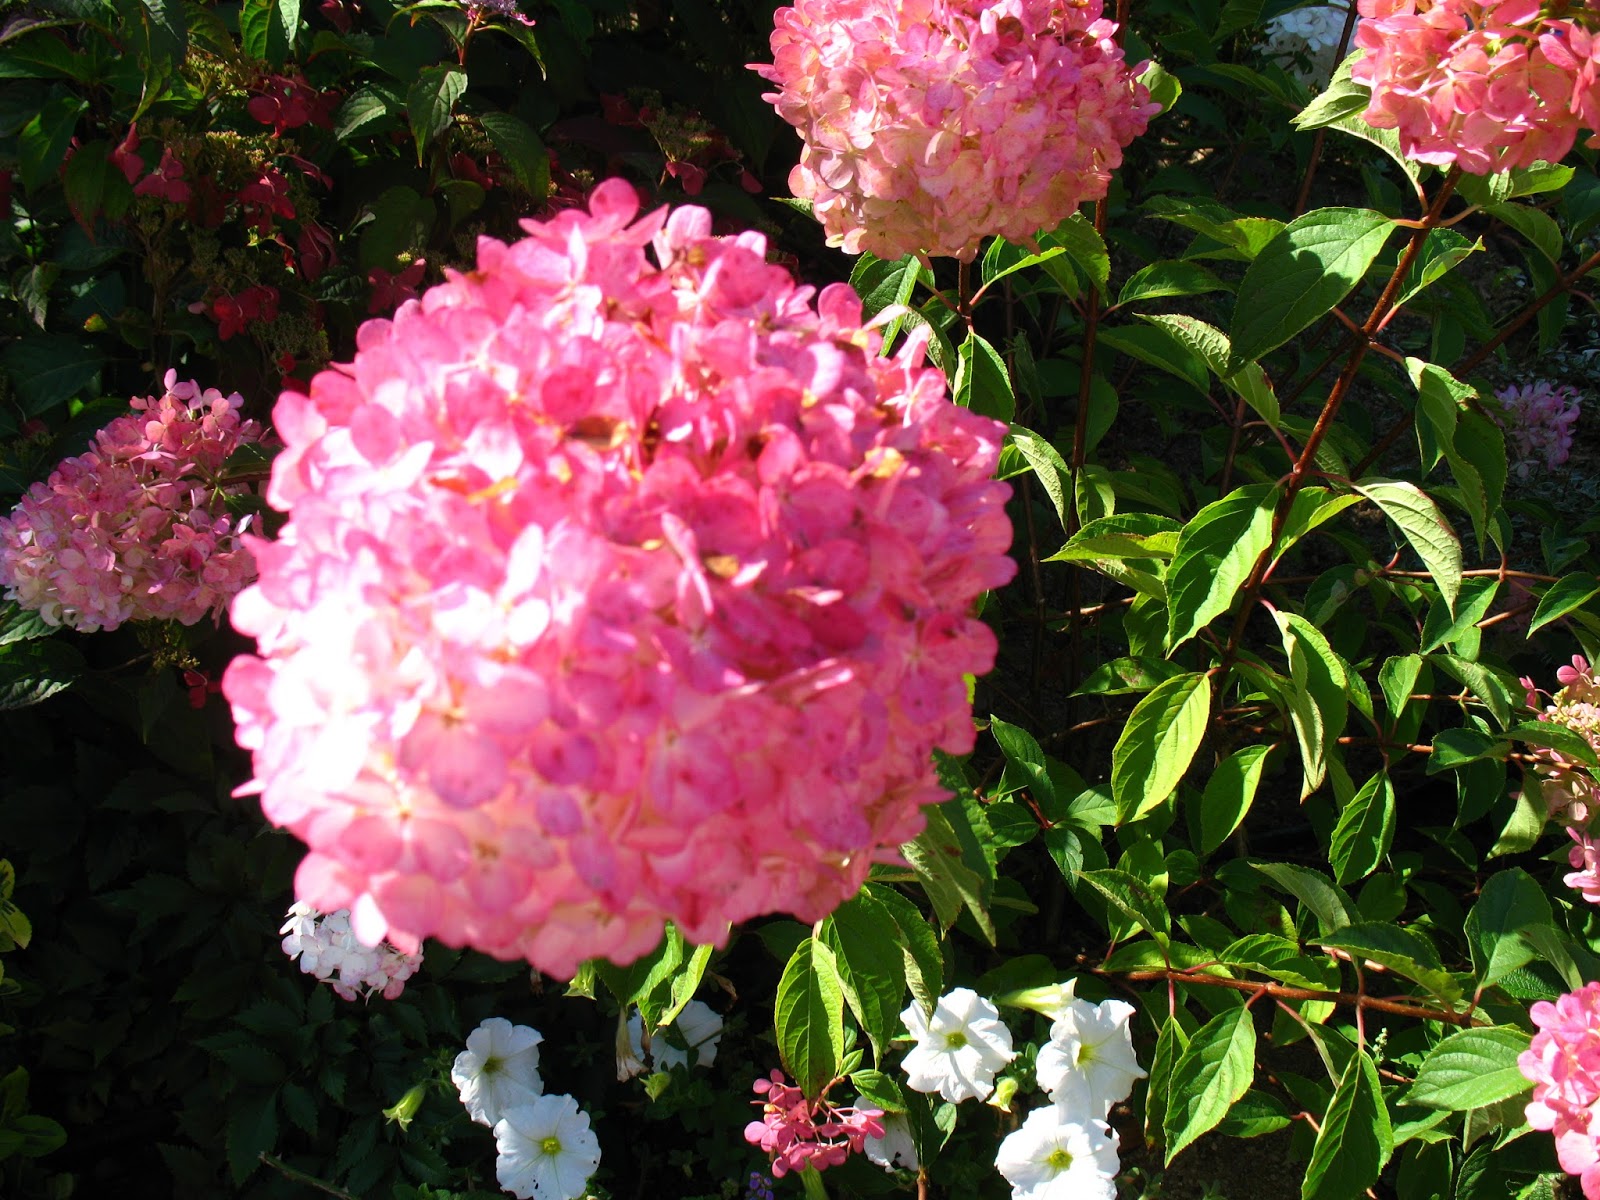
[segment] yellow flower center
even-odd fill
[[[547,1136],[540,1141],[540,1150],[544,1155],[552,1157],[559,1155],[562,1151],[562,1144],[559,1138],[555,1136]]]

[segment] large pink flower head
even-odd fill
[[[772,64],[753,67],[780,90],[765,97],[802,136],[805,148],[788,181],[795,196],[810,200],[831,245],[892,259],[916,251],[970,260],[988,234],[1024,240],[1072,215],[1082,201],[1102,197],[1126,147],[1159,110],[1128,65],[1097,0],[799,0],[776,13]]]
[[[887,358],[846,286],[814,293],[768,262],[760,235],[712,239],[710,214],[697,207],[640,215],[632,188],[614,180],[515,243],[481,240],[478,265],[361,328],[355,360],[280,398],[274,421],[285,439],[267,497],[291,516],[278,542],[255,544],[262,579],[233,605],[235,627],[258,638],[260,656],[236,659],[223,681],[269,817],[310,843],[296,890],[323,912],[350,907],[358,935],[408,946],[429,935],[569,976],[584,958],[632,959],[655,946],[669,917],[695,942],[722,941],[728,923],[778,909],[815,921],[859,888],[872,862],[921,829],[920,806],[942,798],[929,763],[935,746],[962,753],[974,741],[963,676],[991,666],[996,640],[968,611],[976,596],[1012,577],[1005,485],[990,481],[1004,427],[950,404],[917,339]]]
[[[1539,1031],[1517,1061],[1521,1071],[1535,1086],[1525,1114],[1532,1128],[1553,1133],[1561,1169],[1580,1178],[1586,1200],[1600,1200],[1600,983],[1590,983],[1578,991],[1564,995],[1554,1002],[1535,1003],[1529,1012]]]
[[[263,437],[259,423],[241,418],[242,397],[177,381],[175,371],[167,371],[162,396],[131,400],[132,412],[101,429],[87,453],[64,460],[45,482],[34,483],[10,516],[0,519],[0,581],[7,599],[38,612],[47,623],[91,631],[112,629],[129,620],[175,620],[191,625],[220,611],[255,575],[254,562],[240,535],[249,521],[229,514],[227,502],[252,491],[251,484],[223,482],[220,468],[234,451]]]
[[[1584,0],[1561,7],[1562,17],[1549,17],[1538,0],[1359,0],[1360,21],[1354,44],[1366,53],[1353,66],[1352,78],[1373,88],[1364,118],[1372,127],[1397,129],[1404,154],[1421,161],[1483,175],[1561,158],[1571,149],[1580,128],[1600,129],[1600,85],[1595,77],[1600,52],[1590,31],[1600,14]]]

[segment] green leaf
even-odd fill
[[[1387,658],[1379,673],[1379,682],[1391,715],[1398,720],[1408,704],[1423,664],[1421,657],[1415,654]]]
[[[1230,373],[1283,344],[1339,304],[1362,279],[1395,227],[1391,218],[1367,209],[1333,208],[1316,210],[1294,220],[1255,257],[1239,286],[1231,331]]]
[[[1352,58],[1347,58],[1335,71],[1326,89],[1309,103],[1290,123],[1297,129],[1306,130],[1320,128],[1339,120],[1359,114],[1368,106],[1371,90],[1363,84],[1354,82],[1351,78]]]
[[[1442,968],[1437,951],[1422,933],[1383,922],[1365,922],[1343,927],[1331,935],[1324,935],[1318,943],[1326,947],[1344,950],[1354,958],[1369,960],[1397,974],[1420,983],[1447,1005],[1453,1006],[1461,997],[1461,986]]]
[[[1253,362],[1236,371],[1230,371],[1229,362],[1231,351],[1229,339],[1220,329],[1196,318],[1177,314],[1161,314],[1142,317],[1148,322],[1166,330],[1185,346],[1201,357],[1209,371],[1220,379],[1228,390],[1246,402],[1269,427],[1277,429],[1280,419],[1279,403],[1270,382],[1259,365]]]
[[[1588,572],[1576,572],[1565,575],[1549,587],[1541,597],[1529,624],[1529,636],[1545,625],[1566,615],[1588,603],[1595,595],[1600,594],[1600,577]]]
[[[1262,974],[1291,986],[1319,990],[1337,990],[1337,969],[1325,958],[1313,958],[1303,953],[1298,943],[1277,935],[1261,933],[1248,935],[1235,941],[1217,954],[1217,960],[1231,969],[1242,969]]]
[[[1393,1134],[1376,1067],[1365,1051],[1358,1048],[1346,1067],[1323,1120],[1302,1187],[1302,1200],[1359,1200],[1376,1181],[1393,1152]]]
[[[1013,424],[1010,429],[1010,441],[1027,461],[1051,502],[1064,529],[1067,525],[1068,499],[1065,491],[1070,477],[1070,468],[1055,447],[1043,437],[1033,431]]]
[[[240,1185],[258,1167],[260,1153],[273,1150],[277,1137],[276,1092],[236,1092],[228,1101],[227,1156],[234,1182]]]
[[[593,960],[593,969],[623,1008],[638,1004],[646,1020],[654,1023],[659,1011],[644,1012],[646,1007],[656,1007],[649,1002],[657,988],[678,972],[684,961],[686,944],[677,927],[669,923],[664,930],[663,938],[653,951],[623,968],[602,959]]]
[[[431,142],[452,125],[454,107],[466,90],[467,74],[457,66],[441,65],[423,69],[407,94],[407,114],[416,144],[418,166],[422,164],[427,149]]]
[[[512,114],[492,112],[479,115],[478,121],[489,137],[497,152],[510,167],[519,184],[537,200],[543,201],[549,193],[549,160],[544,143],[530,126]]]
[[[1427,655],[1427,661],[1436,664],[1461,683],[1477,698],[1482,701],[1496,721],[1503,727],[1509,723],[1513,696],[1506,682],[1492,670],[1478,663],[1456,655],[1435,653]]]
[[[1286,864],[1248,860],[1253,868],[1266,877],[1272,884],[1296,897],[1316,918],[1322,935],[1330,935],[1351,923],[1349,913],[1350,901],[1348,896],[1319,872],[1306,868]]]
[[[56,627],[46,624],[37,611],[23,608],[14,601],[0,600],[0,647],[14,642],[33,640],[49,636],[56,632]],[[0,893],[0,899],[5,899],[4,895]]]
[[[1066,257],[1083,273],[1100,292],[1105,293],[1109,281],[1110,259],[1105,243],[1093,224],[1081,214],[1075,214],[1051,231],[1038,237],[1040,246],[1045,249],[1064,247]],[[1059,265],[1060,259],[1046,264],[1047,268]]]
[[[44,639],[34,641],[16,642],[0,647],[0,711],[28,706],[41,701],[71,686],[86,669],[85,660],[77,648],[64,641]]]
[[[669,999],[665,1007],[653,1016],[653,1023],[658,1027],[664,1027],[676,1020],[695,994],[703,978],[715,947],[709,944],[696,946],[689,958],[671,978]]]
[[[13,342],[0,352],[0,366],[10,378],[17,398],[28,416],[38,416],[83,393],[96,383],[103,358],[73,338],[58,334],[33,334]]]
[[[1167,648],[1174,649],[1231,607],[1257,561],[1270,545],[1273,513],[1278,495],[1278,489],[1269,483],[1244,486],[1201,509],[1183,529],[1165,582],[1169,601]]]
[[[981,263],[981,281],[985,287],[1025,269],[1045,263],[1066,253],[1065,248],[1060,246],[1050,248],[1039,253],[1032,253],[998,236],[991,243]],[[913,255],[912,262],[918,263]]]
[[[943,926],[953,925],[963,907],[970,911],[981,932],[992,944],[995,938],[994,926],[988,911],[987,894],[993,884],[992,865],[987,864],[988,878],[981,874],[977,864],[984,861],[981,853],[974,855],[964,848],[948,813],[960,813],[959,802],[954,801],[926,808],[926,825],[919,837],[900,846],[902,855],[917,874]]]
[[[1465,921],[1464,930],[1475,974],[1481,987],[1490,986],[1535,958],[1535,950],[1519,935],[1527,928],[1553,926],[1551,906],[1541,887],[1525,872],[1518,868],[1511,868],[1497,873],[1488,880]]]
[[[1460,541],[1433,501],[1413,484],[1373,477],[1355,484],[1356,489],[1373,502],[1398,526],[1431,574],[1452,613],[1462,582],[1462,558]]]
[[[343,142],[359,135],[376,133],[389,126],[405,108],[404,101],[392,87],[379,83],[369,83],[354,90],[342,103],[334,116],[333,131],[337,140]]]
[[[1194,1034],[1172,1073],[1164,1124],[1167,1147],[1165,1161],[1168,1165],[1182,1150],[1220,1123],[1234,1103],[1243,1096],[1254,1078],[1256,1038],[1251,1012],[1241,1005],[1219,1014]]]
[[[1193,672],[1163,682],[1138,702],[1114,748],[1112,763],[1112,789],[1120,825],[1139,818],[1164,802],[1184,775],[1206,731],[1210,711],[1211,691],[1208,675]]]
[[[1394,306],[1396,310],[1400,309],[1473,254],[1484,249],[1482,239],[1471,241],[1452,229],[1436,229],[1429,232],[1416,262],[1405,278],[1402,291]]]
[[[1564,244],[1564,239],[1559,226],[1548,214],[1535,207],[1508,203],[1497,203],[1486,206],[1485,211],[1515,230],[1531,243],[1551,263],[1559,262]]]
[[[1395,793],[1387,774],[1382,772],[1372,777],[1343,808],[1332,835],[1330,857],[1338,884],[1347,884],[1363,878],[1377,869],[1391,847],[1395,825]]]
[[[1402,149],[1397,131],[1393,129],[1380,129],[1368,124],[1360,114],[1328,122],[1327,127],[1339,131],[1378,148],[1393,161],[1414,184],[1420,181],[1420,165]]]
[[[1275,1096],[1252,1088],[1237,1102],[1215,1130],[1219,1135],[1240,1138],[1249,1138],[1267,1135],[1288,1127],[1293,1120],[1286,1106]]]
[[[1000,746],[1007,762],[1017,768],[1029,782],[1029,786],[1041,804],[1050,805],[1056,800],[1055,786],[1049,775],[1045,754],[1033,735],[1020,727],[1012,725],[996,717],[991,717],[991,732]]]
[[[939,996],[943,994],[943,961],[937,937],[922,913],[901,893],[884,884],[867,883],[861,892],[881,904],[893,919],[899,934],[898,941],[905,976],[913,996],[927,1014],[931,1012]]]
[[[1202,794],[1199,810],[1200,833],[1197,848],[1202,856],[1209,855],[1219,848],[1241,823],[1251,807],[1271,746],[1253,745],[1241,748],[1218,765]]]
[[[1161,682],[1181,673],[1181,668],[1165,660],[1142,657],[1122,657],[1100,664],[1070,695],[1109,695],[1146,693]]]
[[[1153,1144],[1161,1141],[1164,1119],[1169,1103],[1172,1071],[1189,1044],[1188,1036],[1175,1016],[1169,1016],[1162,1027],[1150,1065],[1144,1124],[1146,1140]]]
[[[843,1022],[844,993],[834,952],[816,938],[806,938],[796,947],[778,983],[774,1013],[778,1049],[785,1069],[809,1099],[815,1099],[840,1072],[846,1048]]]
[[[89,106],[87,101],[76,95],[56,96],[46,102],[20,132],[18,157],[19,174],[25,189],[31,194],[54,177],[65,157],[80,116]]]
[[[878,901],[863,891],[839,907],[822,924],[820,936],[835,956],[844,997],[873,1046],[874,1060],[879,1063],[897,1029],[907,983],[891,913]]]
[[[1291,670],[1292,687],[1285,692],[1303,763],[1302,800],[1320,787],[1327,774],[1329,748],[1335,745],[1344,728],[1348,713],[1347,674],[1344,664],[1318,629],[1297,614],[1274,613]]]
[[[1096,339],[1099,344],[1123,353],[1185,381],[1203,395],[1209,391],[1208,371],[1203,358],[1163,325],[1151,324],[1100,329]]]
[[[1152,263],[1131,276],[1122,288],[1117,304],[1121,306],[1140,301],[1167,297],[1192,295],[1230,289],[1228,285],[1212,272],[1197,264],[1180,260],[1164,260]]]
[[[1015,399],[1010,379],[1004,361],[990,343],[975,332],[969,331],[968,336],[959,348],[957,370],[952,388],[953,398],[957,405],[1004,422],[1010,422],[1015,414]]]
[[[1479,1108],[1521,1095],[1533,1086],[1516,1065],[1518,1056],[1529,1048],[1532,1035],[1513,1026],[1491,1026],[1462,1030],[1445,1038],[1427,1055],[1402,1102],[1414,1106],[1455,1111]]]
[[[1112,868],[1078,873],[1078,879],[1090,885],[1114,908],[1129,920],[1141,927],[1165,947],[1170,942],[1170,921],[1165,904],[1141,879],[1122,871]]]
[[[1518,724],[1507,729],[1501,737],[1507,740],[1521,741],[1531,745],[1552,747],[1566,756],[1592,767],[1600,767],[1600,757],[1588,739],[1575,730],[1552,721],[1541,721],[1537,720]]]

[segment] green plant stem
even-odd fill
[[[1321,1000],[1415,1019],[1436,1021],[1465,1028],[1483,1024],[1467,1013],[1459,1013],[1402,1000],[1370,996],[1363,993],[1337,992],[1291,987],[1286,985],[1200,974],[1176,970],[1155,969],[1126,972],[1113,972],[1095,969],[1093,973],[1134,982],[1167,982],[1220,987],[1286,1001]]]
[[[259,1161],[294,1181],[314,1188],[328,1195],[336,1197],[340,1200],[360,1200],[356,1196],[334,1185],[292,1167],[264,1150],[258,1155]]]

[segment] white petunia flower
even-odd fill
[[[1012,1200],[1116,1200],[1115,1176],[1119,1168],[1117,1135],[1101,1120],[1080,1121],[1067,1117],[1056,1104],[1032,1111],[1021,1126],[1001,1142],[995,1166],[1012,1186]]]
[[[1037,1081],[1065,1112],[1087,1118],[1105,1118],[1112,1105],[1128,1097],[1135,1081],[1147,1074],[1139,1065],[1133,1048],[1130,1021],[1135,1009],[1125,1002],[1110,999],[1097,1005],[1075,999],[1053,1024],[1049,1042],[1040,1049],[1037,1061]]]
[[[882,1121],[885,1133],[882,1138],[867,1136],[863,1142],[863,1150],[869,1161],[887,1170],[901,1169],[916,1170],[920,1165],[907,1117],[899,1113],[884,1114]]]
[[[591,1129],[589,1117],[569,1095],[549,1095],[507,1108],[494,1126],[497,1148],[496,1176],[503,1189],[524,1200],[577,1200],[585,1195],[588,1181],[598,1166],[600,1155],[599,1142]]]
[[[676,1065],[690,1066],[689,1052],[676,1045],[661,1030],[652,1036],[648,1054],[643,1046],[643,1021],[638,1009],[633,1009],[627,1021],[628,1044],[625,1055],[621,1034],[617,1044],[619,1082],[641,1073],[647,1060],[655,1071],[669,1071]],[[694,1053],[693,1066],[708,1067],[714,1063],[723,1027],[722,1017],[702,1001],[690,1000],[670,1026]]]
[[[510,1106],[531,1104],[543,1091],[542,1079],[538,1071],[540,1033],[530,1027],[513,1024],[504,1018],[487,1018],[466,1038],[467,1049],[458,1055],[450,1074],[473,1121],[493,1128]]]
[[[982,1099],[992,1091],[996,1073],[1015,1057],[1010,1032],[1000,1020],[994,1004],[966,988],[958,988],[938,1000],[931,1018],[925,1018],[920,1005],[914,1003],[901,1014],[906,1027],[917,1041],[902,1063],[912,1089],[927,1093],[938,1092],[946,1101],[957,1103],[970,1098]]]

